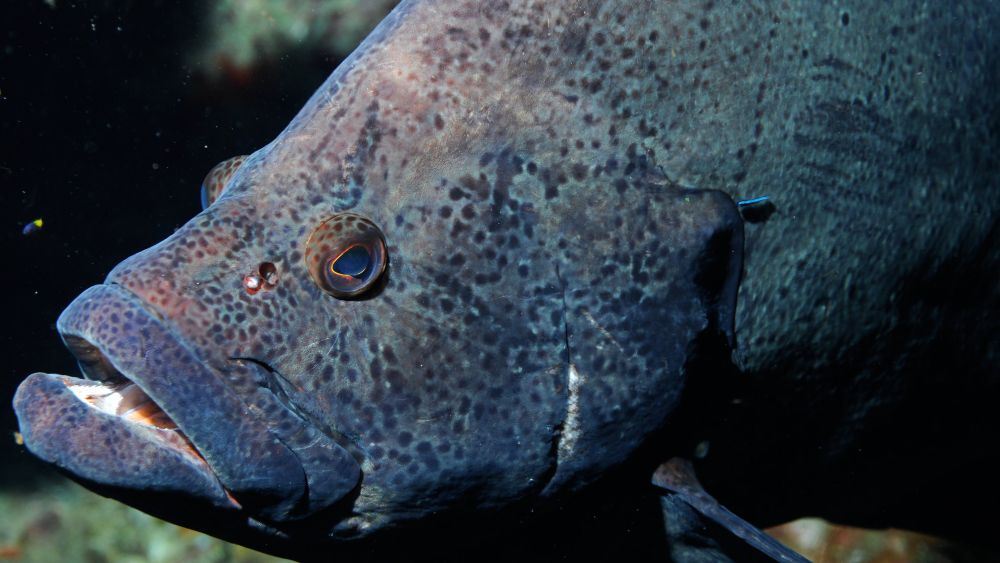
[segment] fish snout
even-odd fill
[[[84,378],[38,373],[30,375],[19,387],[14,404],[28,450],[56,465],[85,484],[157,515],[158,508],[141,505],[150,494],[172,493],[192,497],[226,511],[243,510],[243,518],[272,524],[301,519],[348,496],[360,480],[360,466],[346,451],[301,420],[283,404],[268,397],[269,391],[248,381],[234,381],[202,360],[194,349],[138,297],[118,285],[98,285],[83,292],[61,315],[56,325],[64,341],[79,362]]]

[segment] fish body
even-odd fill
[[[889,326],[920,322],[894,300],[901,279],[987,241],[1000,203],[994,162],[996,113],[993,27],[1000,22],[1000,7],[986,1],[940,9],[903,2],[818,4],[572,1],[485,3],[404,1],[327,80],[273,143],[212,171],[202,191],[206,209],[162,242],[127,259],[65,309],[57,326],[89,379],[34,373],[19,388],[15,404],[27,448],[103,493],[211,533],[286,553],[295,542],[363,540],[443,514],[490,513],[542,503],[585,489],[666,431],[693,381],[712,381],[717,365],[797,387],[843,368],[878,375],[842,415],[845,434],[863,423],[870,407],[895,389],[901,370],[869,363],[862,346]],[[756,201],[778,210],[761,223],[745,221],[736,202]],[[347,272],[340,259],[354,248],[367,249]],[[663,461],[680,447],[663,443]]]

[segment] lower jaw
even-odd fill
[[[170,492],[205,501],[214,506],[231,510],[239,507],[221,484],[208,464],[182,433],[155,404],[151,405],[126,383],[115,386],[60,375],[35,373],[23,381],[15,394],[14,405],[25,444],[32,453],[81,480],[103,486],[140,491]],[[114,403],[138,405],[124,411],[123,416],[101,409]]]

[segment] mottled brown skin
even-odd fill
[[[859,374],[858,344],[906,316],[892,300],[900,277],[987,238],[998,202],[993,161],[995,101],[982,90],[997,81],[988,30],[1000,20],[992,3],[956,8],[964,17],[947,18],[900,3],[789,6],[770,2],[444,2],[403,3],[324,84],[278,139],[241,163],[214,204],[166,240],[118,265],[102,287],[64,312],[59,329],[92,342],[176,420],[242,508],[225,508],[266,536],[363,538],[434,514],[525,505],[581,488],[626,460],[666,423],[693,378],[712,378],[695,361],[707,341],[723,364],[730,353],[748,377],[764,373],[799,386],[845,365]],[[310,236],[326,219],[345,210],[360,214],[382,229],[390,263],[382,283],[360,299],[338,300],[316,283],[305,262]],[[218,400],[191,390],[152,389],[155,376],[183,387],[183,377],[165,363],[158,373],[129,372],[127,337],[110,334],[110,314],[141,309],[187,351],[197,385],[221,386]],[[762,223],[744,226],[733,201],[768,194],[778,212]],[[30,389],[16,399],[23,426],[58,425],[57,406],[33,410]],[[56,459],[26,433],[29,448],[98,484],[101,472],[71,453]],[[844,414],[847,435],[889,386],[872,384]],[[247,292],[242,280],[264,263],[275,264],[279,281],[270,291]],[[199,498],[224,507],[224,498],[201,492]],[[247,432],[229,432],[235,417]],[[205,409],[214,400],[228,413]],[[889,368],[879,378],[900,377]]]

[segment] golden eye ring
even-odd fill
[[[306,265],[314,281],[326,292],[339,299],[352,299],[364,294],[376,285],[387,267],[388,259],[385,241],[380,229],[370,220],[363,216],[348,211],[332,216],[321,223],[314,231],[307,242],[305,254]]]

